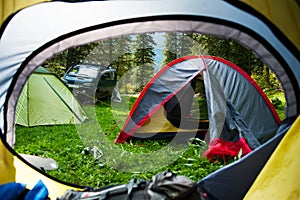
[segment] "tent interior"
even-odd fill
[[[158,110],[153,112],[149,109],[150,117],[137,129],[134,132],[131,139],[146,140],[152,140],[161,139],[170,140],[174,139],[174,136],[180,134],[185,137],[176,142],[188,142],[188,139],[195,137],[204,140],[206,134],[209,126],[208,113],[203,79],[200,75],[195,78],[161,106]],[[139,99],[137,99],[133,107],[136,109],[146,107],[138,105]],[[157,101],[151,102],[151,98],[148,102],[150,107],[154,106]],[[138,97],[139,98],[143,98],[142,97],[143,90]],[[160,91],[157,91],[157,96],[160,96]],[[147,83],[151,85],[151,80]]]
[[[168,168],[175,170],[177,174],[187,175],[194,180],[206,199],[267,199],[275,195],[284,199],[300,193],[297,183],[300,173],[294,169],[299,164],[291,152],[298,152],[300,125],[300,52],[299,29],[300,11],[299,2],[292,0],[279,2],[272,6],[269,0],[258,2],[247,0],[237,1],[178,0],[172,5],[167,1],[85,1],[72,2],[56,1],[42,2],[38,0],[29,1],[26,6],[16,0],[14,6],[7,0],[2,0],[7,9],[2,10],[2,23],[0,33],[0,127],[1,140],[0,147],[0,172],[0,185],[11,182],[25,183],[31,189],[41,180],[47,188],[51,199],[55,199],[70,189],[81,190],[86,187],[101,188],[114,184],[127,183],[130,178],[151,178],[153,174]],[[110,98],[100,101],[95,93],[87,97],[93,100],[81,105],[74,94],[85,93],[84,87],[91,87],[89,83],[84,83],[83,87],[69,88],[59,80],[71,66],[77,64],[106,65],[117,71],[117,84]],[[69,122],[22,126],[17,124],[19,101],[34,102],[31,98],[46,97],[40,101],[47,109],[45,115],[61,117]],[[39,65],[55,74],[55,82],[35,83],[34,96],[22,96]],[[238,143],[242,145],[234,149],[234,153],[226,159],[224,155],[215,160],[207,155],[217,146],[223,148]],[[67,116],[67,111],[60,112],[58,104],[70,97],[67,108],[74,106],[83,120],[75,121]],[[282,192],[276,184],[268,185],[279,180],[285,182],[292,186]],[[54,85],[58,85],[66,93],[54,99]],[[37,159],[38,165],[25,154],[50,160]],[[266,82],[272,86],[272,92],[265,86]],[[280,172],[285,167],[287,175]],[[267,175],[272,170],[278,174]],[[276,12],[279,8],[285,12]],[[289,167],[282,165],[289,162]],[[23,109],[27,115],[30,111]],[[261,77],[269,77],[268,81]],[[178,140],[185,142],[169,142]],[[37,121],[43,117],[37,116]],[[41,114],[40,107],[37,112]]]

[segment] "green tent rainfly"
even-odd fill
[[[29,127],[33,126],[44,125],[73,124],[83,123],[87,118],[86,114],[81,106],[72,94],[60,79],[54,74],[42,67],[38,67],[35,71],[30,77],[24,87],[18,101],[16,112],[16,123],[20,125]]]

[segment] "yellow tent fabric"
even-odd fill
[[[286,134],[272,155],[267,163],[246,195],[244,199],[276,199],[287,200],[300,199],[300,192],[299,188],[300,184],[300,169],[299,171],[300,162],[299,158],[296,156],[300,155],[300,115],[297,119],[293,125]]]
[[[13,156],[3,144],[1,140],[0,141],[0,172],[1,170],[0,177],[0,184],[1,184],[9,182],[14,182],[15,180],[16,169],[15,168],[13,164],[14,158]]]
[[[177,128],[170,123],[166,118],[164,114],[164,109],[162,106],[158,111],[145,122],[136,132],[136,133],[140,133],[145,134],[145,133],[152,134],[170,132],[174,133],[181,132],[179,133],[186,132],[195,132],[195,133],[200,130],[201,131],[207,131],[207,129],[183,129]],[[207,122],[208,124],[208,120],[201,120],[201,122]]]
[[[11,14],[21,9],[34,4],[41,2],[50,1],[48,0],[0,0],[0,23],[2,24],[5,19]]]
[[[245,199],[300,199],[300,192],[299,188],[300,182],[300,173],[299,169],[300,161],[295,156],[299,155],[300,151],[299,147],[300,145],[300,115],[294,123],[270,158],[269,160],[244,198]],[[291,41],[300,50],[300,2],[295,0],[267,0],[263,1],[259,0],[241,0],[260,12],[279,28]]]
[[[32,189],[40,179],[46,186],[49,192],[50,199],[55,199],[59,196],[63,195],[68,189],[79,189],[77,188],[73,188],[67,185],[60,183],[49,178],[45,176],[41,173],[35,170],[26,164],[21,160],[15,156],[3,145],[2,141],[0,141],[0,184],[2,184],[10,182],[14,182],[25,183],[28,189]]]
[[[299,38],[300,32],[300,3],[295,0],[241,0],[245,3],[249,5],[260,12],[261,13],[266,17],[280,29],[299,50],[300,48],[300,36]]]

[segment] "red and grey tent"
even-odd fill
[[[280,119],[273,106],[261,89],[249,75],[240,68],[227,60],[212,56],[200,56],[188,56],[177,59],[169,63],[156,74],[148,83],[136,101],[115,143],[124,143],[130,136],[141,138],[164,138],[169,136],[179,134],[173,139],[179,139],[193,137],[207,128],[203,122],[191,114],[191,111],[195,93],[193,85],[199,75],[203,76],[208,109],[209,123],[209,129],[205,139],[209,142],[209,148],[204,154],[210,159],[216,156],[236,156],[242,148],[243,155],[258,147],[268,139],[273,136],[280,122]],[[162,125],[157,127],[158,123],[163,123]]]

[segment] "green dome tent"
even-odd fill
[[[55,74],[54,74],[42,67],[38,67],[34,72],[29,78],[25,85],[19,98],[17,107],[16,112],[16,123],[20,125],[29,127],[33,126],[46,125],[73,124],[83,123],[87,118],[85,112],[81,106],[68,88],[64,84],[61,80],[57,78]]]

